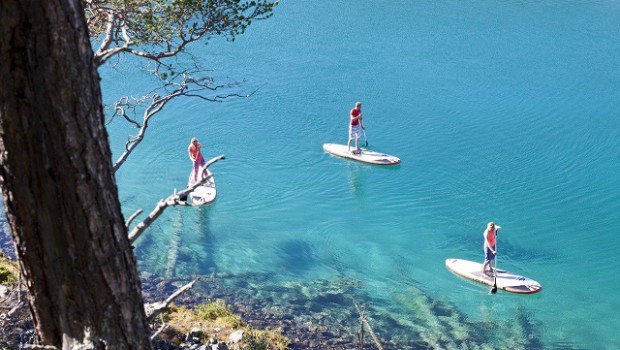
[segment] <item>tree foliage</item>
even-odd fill
[[[122,96],[113,106],[114,110],[110,122],[119,116],[138,130],[137,134],[129,137],[125,146],[125,150],[114,166],[115,172],[144,138],[151,119],[157,114],[171,101],[180,97],[200,98],[212,102],[220,102],[228,98],[252,96],[253,92],[248,94],[230,90],[236,83],[217,84],[212,77],[204,76],[205,69],[201,65],[200,60],[193,56],[188,60],[173,60],[174,57],[187,52],[188,45],[197,42],[207,43],[214,37],[223,37],[233,42],[237,35],[242,34],[253,21],[270,18],[278,1],[256,0],[83,0],[90,38],[93,45],[98,44],[98,48],[95,53],[95,63],[100,66],[116,55],[126,53],[143,58],[148,62],[144,65],[157,79],[161,85],[149,93],[139,97]],[[142,121],[136,116],[143,111]]]
[[[253,21],[271,17],[273,8],[278,3],[264,0],[251,1],[239,0],[84,0],[87,22],[91,38],[99,42],[99,47],[95,55],[98,65],[102,64],[115,54],[125,52],[157,61],[166,58],[175,56],[184,50],[189,43],[201,40],[206,42],[217,35],[233,41],[237,35],[242,34]]]

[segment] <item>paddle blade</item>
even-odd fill
[[[490,291],[491,294],[495,294],[497,291],[497,281],[495,277],[494,279],[494,284]]]

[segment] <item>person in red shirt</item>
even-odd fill
[[[355,139],[355,150],[352,152],[355,154],[360,154],[361,150],[359,146],[359,140],[361,136],[360,128],[365,129],[362,119],[362,115],[361,108],[362,107],[361,102],[356,102],[354,108],[350,112],[349,132],[348,147],[348,152],[351,152],[351,144],[354,137]]]
[[[193,163],[194,183],[198,180],[198,175],[201,168],[205,165],[205,161],[201,153],[200,149],[202,146],[198,141],[196,137],[192,138],[189,147],[188,145],[188,150],[190,161],[191,159]],[[189,187],[192,184],[188,184]]]
[[[484,244],[485,260],[482,266],[482,274],[493,275],[492,265],[492,261],[495,259],[496,253],[495,243],[496,239],[496,234],[501,228],[501,226],[495,225],[494,222],[489,222],[486,229],[483,234],[484,236]]]

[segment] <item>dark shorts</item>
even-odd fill
[[[205,160],[203,159],[202,159],[199,161],[193,162],[194,169],[198,169],[206,164]]]
[[[491,250],[486,247],[484,248],[485,254],[485,262],[489,262],[495,259],[495,255]]]

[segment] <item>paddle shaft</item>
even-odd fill
[[[498,230],[496,230],[495,235],[495,259],[494,280],[494,284],[490,292],[494,295],[497,291],[497,250],[498,234]]]
[[[366,128],[362,128],[365,140],[365,147],[368,147],[368,143],[366,134],[365,129]]]

